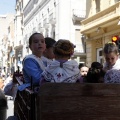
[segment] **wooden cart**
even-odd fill
[[[37,94],[32,91],[33,90],[27,89],[23,91],[22,92],[18,91],[17,96],[15,100],[15,108],[14,112],[16,116],[17,116],[19,120],[120,120],[120,84],[114,84],[94,83],[87,83],[83,84],[77,83],[44,83],[40,88]]]

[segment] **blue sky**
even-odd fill
[[[15,13],[15,8],[16,0],[0,0],[0,15],[3,14],[1,15],[5,14],[10,13]]]

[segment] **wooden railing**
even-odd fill
[[[83,84],[77,83],[44,83],[40,88],[37,94],[32,91],[29,89],[27,89],[23,91],[22,92],[18,91],[17,96],[15,100],[15,114],[19,119],[20,120],[120,120],[120,84],[114,84],[94,83],[87,83]]]

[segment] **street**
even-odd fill
[[[14,114],[14,103],[12,99],[9,98],[11,97],[7,98],[8,104],[7,115],[6,119],[7,118],[6,120],[18,120],[13,116]]]
[[[14,113],[13,112],[14,109],[13,100],[8,99],[8,104],[7,115],[7,119],[9,116],[13,116]]]

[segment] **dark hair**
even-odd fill
[[[78,67],[80,69],[83,67],[87,67],[85,64],[81,63],[80,63]]]
[[[34,33],[30,36],[29,41],[29,47],[32,43],[32,40],[35,34],[36,36],[38,34],[43,35],[40,33],[36,33],[38,32]]]
[[[82,64],[81,62],[78,67],[80,69],[84,66],[83,62]]]
[[[103,67],[103,65],[101,63],[97,62],[93,62],[92,61],[91,68],[102,69]]]
[[[56,42],[53,38],[47,37],[45,38],[46,48],[48,48],[53,47],[53,46]]]
[[[118,48],[116,44],[112,42],[107,42],[109,43],[106,43],[103,49],[103,53],[105,54],[109,54],[109,53],[113,52],[117,54],[119,53],[119,52]]]
[[[86,75],[87,82],[92,83],[99,83],[100,81],[99,80],[100,78],[104,78],[105,72],[103,69],[103,65],[101,63],[97,62],[92,62],[91,67],[88,71],[87,76]]]
[[[104,78],[105,73],[103,69],[92,68],[91,67],[88,71],[86,78],[86,81],[89,83],[99,83],[100,82],[100,78]],[[103,81],[102,80],[102,82],[103,82]]]

